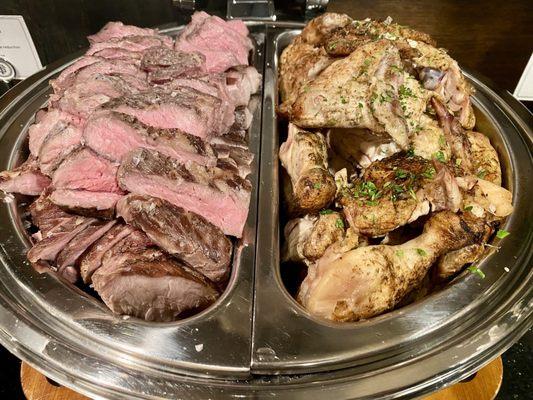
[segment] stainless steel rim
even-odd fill
[[[258,247],[255,262],[241,262],[233,276],[233,286],[215,307],[184,323],[160,325],[160,330],[169,335],[166,341],[151,340],[149,344],[134,342],[142,351],[118,345],[111,333],[103,342],[99,338],[101,326],[133,336],[138,323],[112,318],[100,305],[71,288],[67,289],[53,276],[38,276],[26,265],[22,247],[27,241],[15,204],[0,206],[0,245],[0,342],[12,352],[58,382],[90,396],[110,398],[161,398],[181,396],[192,399],[243,397],[264,398],[273,396],[292,399],[406,397],[423,394],[463,378],[505,350],[531,326],[533,308],[531,258],[533,232],[527,223],[533,216],[533,209],[528,206],[533,180],[533,117],[510,95],[490,89],[492,85],[473,74],[467,74],[478,89],[475,101],[482,122],[491,133],[504,160],[507,182],[513,188],[517,210],[506,224],[512,235],[506,238],[499,253],[486,259],[482,267],[488,276],[482,283],[473,276],[461,276],[454,286],[419,303],[364,323],[338,326],[313,319],[287,295],[279,276],[279,238],[277,168],[278,133],[275,114],[277,57],[282,47],[302,24],[280,23],[250,23],[257,41],[256,64],[264,74],[264,94],[254,117],[255,124],[263,123],[259,139],[259,125],[252,129],[256,152],[261,147],[260,171],[253,178],[259,191],[257,206]],[[0,144],[10,140],[11,146],[0,153],[0,168],[16,163],[24,137],[20,133],[43,101],[49,77],[62,68],[72,57],[52,65],[18,85],[0,99]],[[218,311],[225,311],[233,305],[243,308],[241,313],[225,313],[214,327],[220,332],[247,336],[238,349],[225,347],[217,336],[204,335],[213,347],[205,346],[203,351],[214,351],[203,362],[194,347],[199,337],[191,329],[207,320]],[[66,312],[89,318],[83,334],[64,323],[55,323],[58,304],[35,301],[34,290],[54,296],[59,294],[68,297],[55,299],[67,304]],[[173,351],[179,359],[155,363],[155,355]],[[255,242],[256,215],[251,211],[249,243]],[[375,336],[378,329],[389,329],[389,336]],[[94,326],[94,315],[108,315]],[[245,250],[253,260],[253,246],[247,246]],[[253,312],[253,332],[248,324]],[[223,360],[224,368],[220,367],[214,359]],[[344,348],[334,343],[346,340]],[[28,272],[24,277],[18,271],[23,268]],[[508,273],[503,271],[504,265],[512,270]],[[442,323],[442,315],[451,319]]]

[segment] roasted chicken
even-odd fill
[[[438,257],[448,252],[480,241],[488,227],[483,220],[467,215],[460,215],[447,211],[434,214],[427,222],[421,235],[403,244],[394,246],[380,245],[362,247],[340,254],[333,251],[327,253],[309,268],[309,272],[301,286],[298,295],[298,301],[312,314],[335,321],[354,321],[371,317],[391,309],[403,299],[407,294],[421,283],[428,270]]]
[[[474,92],[456,62],[426,34],[394,23],[388,18],[384,21],[354,21],[342,14],[326,14],[311,21],[281,56],[279,84],[282,103],[278,110],[289,119],[289,137],[280,150],[280,160],[288,176],[285,202],[290,220],[286,223],[282,262],[305,263],[308,272],[297,294],[298,301],[313,315],[336,321],[354,321],[371,317],[418,299],[457,275],[467,264],[477,262],[485,253],[486,244],[497,227],[513,210],[512,193],[502,186],[502,173],[497,151],[486,136],[473,130],[476,122],[470,96]]]

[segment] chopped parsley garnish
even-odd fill
[[[329,44],[328,47],[331,50],[335,50],[336,46],[337,46],[337,42],[333,42]]]
[[[340,96],[341,103],[344,104],[348,103],[348,102],[344,96]]]
[[[446,157],[443,151],[437,151],[434,155],[434,156],[439,162],[444,163],[446,162]]]
[[[323,210],[322,210],[318,213],[321,215],[325,215],[332,214],[333,212],[333,210],[329,209],[325,209]]]
[[[444,136],[445,135],[440,135],[439,138],[439,145],[442,147],[446,146],[446,140]]]
[[[427,256],[427,255],[426,251],[420,248],[417,248],[416,251],[418,255],[423,257]]]
[[[400,258],[402,258],[404,255],[404,251],[402,250],[398,250],[394,253]]]
[[[412,188],[409,188],[408,192],[411,197],[415,200],[417,200],[417,198],[416,194]]]
[[[497,231],[496,236],[500,239],[502,239],[510,235],[510,232],[509,232],[505,230],[501,229]]]
[[[397,169],[395,172],[395,174],[396,178],[403,179],[407,177],[408,177],[408,172],[404,170],[400,169]]]
[[[414,149],[412,148],[410,148],[407,152],[407,157],[414,157],[415,153]]]
[[[420,174],[424,177],[429,179],[433,179],[435,175],[436,171],[434,167],[430,166],[422,173]]]
[[[462,159],[461,158],[457,158],[455,161],[455,164],[458,168],[461,164],[462,162]]]
[[[341,219],[337,219],[335,223],[335,226],[340,229],[344,229],[344,221]]]
[[[396,65],[393,65],[389,68],[392,68],[390,69],[398,72],[402,72],[403,70],[402,68]]]
[[[393,93],[389,90],[387,90],[384,94],[382,93],[379,98],[381,104],[382,103],[387,102],[391,102],[393,99]]]
[[[412,90],[404,85],[402,85],[399,87],[399,91],[398,91],[400,99],[403,99],[408,97],[412,97],[416,98],[417,97],[412,91]]]
[[[471,211],[473,208],[473,206],[471,205],[464,207],[464,211]]]
[[[482,179],[486,176],[487,172],[486,170],[482,169],[478,170],[478,171],[476,175],[481,179]]]
[[[482,279],[486,278],[485,277],[485,275],[483,271],[482,271],[477,267],[472,265],[466,269],[471,273],[476,274]]]
[[[321,187],[321,183],[317,182],[313,184],[313,188],[316,189],[320,189]]]
[[[359,102],[358,105],[358,107],[362,109],[363,107],[363,103]]]

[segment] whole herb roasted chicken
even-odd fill
[[[502,174],[497,153],[487,136],[474,130],[476,122],[470,97],[474,91],[456,62],[426,34],[394,23],[391,19],[354,21],[348,15],[327,13],[310,22],[281,55],[279,69],[280,115],[289,120],[288,140],[280,146],[280,161],[287,173],[283,174],[287,215],[294,218],[286,223],[283,259],[289,269],[299,262],[308,272],[297,293],[297,300],[314,315],[337,321],[354,321],[371,317],[390,310],[405,302],[411,293],[427,281],[442,284],[482,257],[487,243],[501,221],[512,212],[512,193],[502,186]]]

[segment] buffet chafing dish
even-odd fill
[[[281,280],[279,264],[280,231],[278,169],[278,148],[282,131],[276,117],[277,92],[276,71],[280,52],[299,31],[301,24],[249,22],[249,27],[256,44],[252,63],[263,76],[263,87],[250,132],[250,147],[255,154],[252,203],[243,240],[236,252],[231,280],[225,293],[212,307],[189,319],[172,323],[151,323],[114,316],[91,296],[51,275],[39,275],[30,268],[24,255],[30,243],[24,225],[24,198],[19,198],[1,205],[0,340],[5,347],[56,381],[88,395],[109,398],[227,398],[234,397],[310,399],[319,398],[387,398],[410,397],[429,392],[462,379],[508,348],[531,325],[533,308],[531,258],[533,208],[528,205],[533,185],[533,116],[508,94],[493,90],[487,80],[472,73],[466,74],[477,90],[474,100],[479,129],[490,137],[502,160],[505,185],[513,191],[515,210],[504,226],[512,235],[482,261],[485,279],[464,273],[449,287],[416,303],[368,321],[346,324],[333,324],[311,317],[288,293]],[[0,140],[2,169],[11,168],[23,159],[27,128],[37,110],[47,102],[48,81],[79,55],[75,55],[48,67],[10,90],[0,101]],[[181,28],[169,28],[164,33],[175,35]]]

